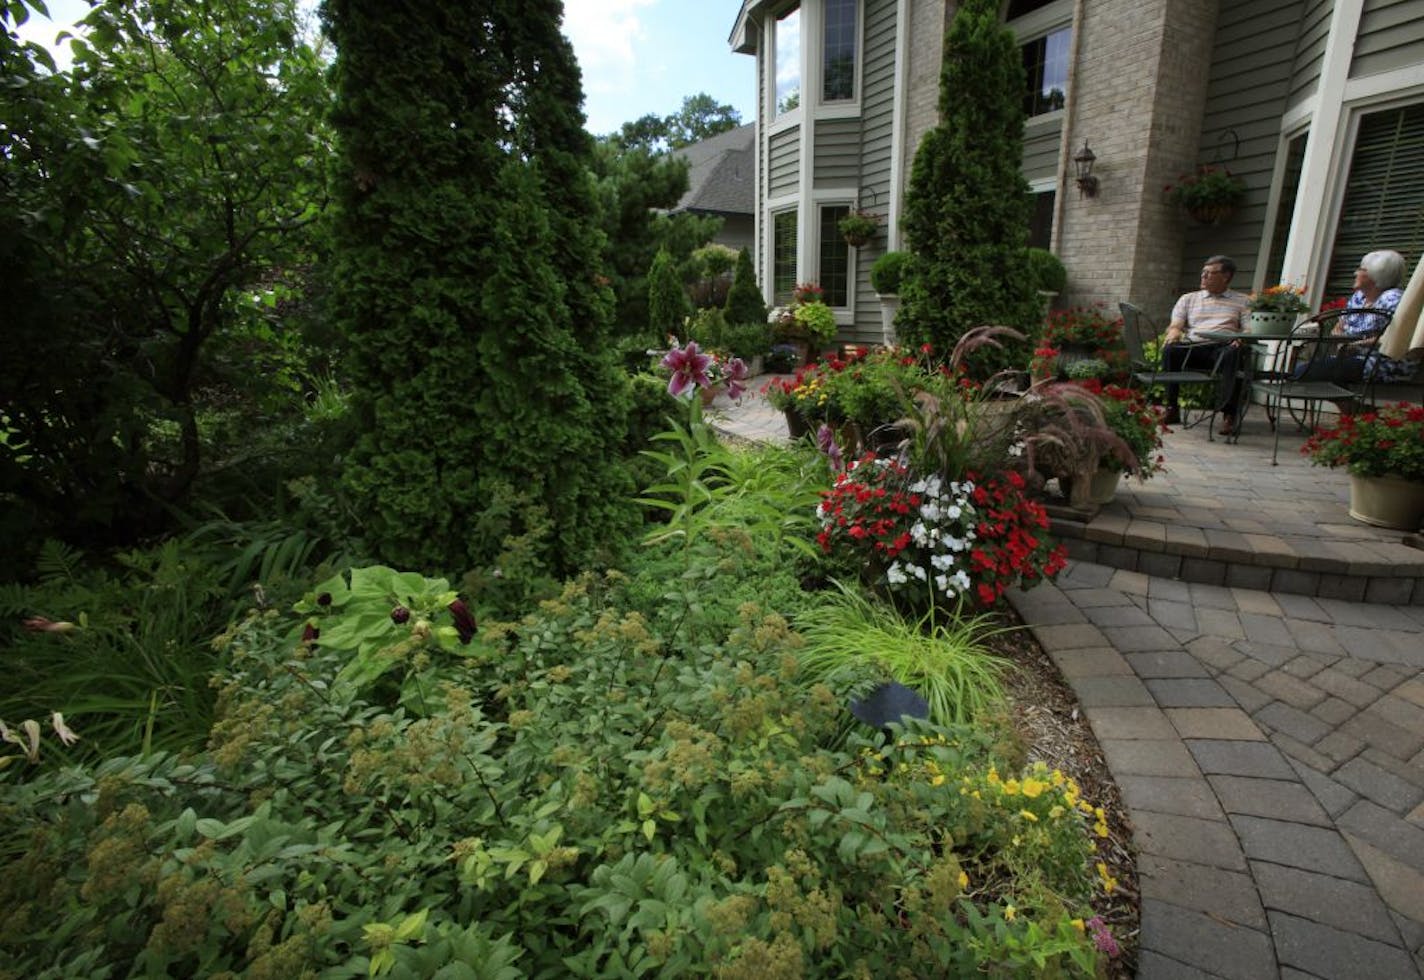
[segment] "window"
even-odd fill
[[[1063,27],[1026,43],[1021,47],[1023,62],[1028,84],[1024,105],[1026,116],[1030,117],[1061,109],[1065,106],[1069,52],[1072,31],[1071,27]]]
[[[1373,250],[1392,249],[1413,260],[1424,248],[1424,222],[1420,216],[1420,202],[1424,199],[1424,102],[1372,113],[1361,118],[1326,280],[1326,298],[1349,296],[1353,274],[1362,256]]]
[[[1265,283],[1270,284],[1281,282],[1284,274],[1284,259],[1295,205],[1298,193],[1308,135],[1304,132],[1290,140],[1287,149],[1282,185],[1273,227],[1270,252],[1267,258]]]
[[[849,205],[822,206],[820,210],[819,261],[818,283],[824,291],[826,305],[833,307],[845,307],[849,305],[849,288],[850,248],[839,231],[838,222],[850,212]]]
[[[1052,190],[1032,194],[1028,246],[1050,250],[1056,198],[1056,192]]]
[[[801,56],[799,8],[793,8],[777,18],[774,24],[774,52],[775,116],[790,112],[799,106],[801,95]]]
[[[774,305],[787,305],[791,303],[797,279],[797,210],[792,209],[777,212],[772,216],[773,299]]]
[[[825,19],[824,28],[822,102],[853,100],[855,93],[857,19],[858,0],[826,0],[824,10]]]

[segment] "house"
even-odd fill
[[[756,209],[755,124],[749,123],[676,150],[672,153],[687,160],[689,165],[689,188],[671,211],[724,218],[723,226],[713,241],[739,250],[753,246],[755,232],[754,213]]]
[[[1345,295],[1360,255],[1377,248],[1396,248],[1413,265],[1424,249],[1424,0],[1006,0],[1001,15],[1021,46],[1026,73],[1023,173],[1034,196],[1030,242],[1052,249],[1069,270],[1065,304],[1133,301],[1162,322],[1177,294],[1196,287],[1201,260],[1214,252],[1237,260],[1236,289],[1259,288],[1282,280],[1305,284],[1312,302]],[[732,50],[756,57],[758,86],[755,252],[769,302],[784,302],[796,281],[817,281],[825,288],[846,340],[878,341],[880,311],[867,277],[871,262],[887,249],[903,247],[899,221],[915,148],[936,119],[942,40],[955,4],[938,0],[742,0],[729,40]],[[1229,220],[1200,226],[1165,201],[1163,188],[1203,165],[1224,166],[1246,182],[1246,198]],[[836,220],[853,206],[877,212],[885,219],[878,239],[853,249],[836,235]],[[1097,193],[1080,192],[1073,158],[1090,148]]]

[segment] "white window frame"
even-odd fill
[[[824,0],[801,0],[768,14],[765,22],[763,39],[771,68],[766,74],[764,97],[772,112],[768,131],[769,136],[817,119],[855,118],[860,116],[864,81],[865,0],[856,0],[856,67],[852,99],[823,102],[825,31]],[[776,114],[776,21],[791,9],[799,9],[801,100],[796,109],[786,113]]]
[[[1031,43],[1063,29],[1073,30],[1073,0],[1058,0],[1005,24],[1014,32],[1016,43],[1020,49]],[[1065,113],[1065,109],[1059,109],[1026,117],[1026,125],[1044,122],[1061,122]],[[1065,88],[1065,103],[1074,96],[1072,91]]]

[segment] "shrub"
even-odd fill
[[[795,323],[815,342],[823,342],[831,340],[837,333],[837,324],[831,308],[821,301],[800,302],[794,309]]]
[[[649,327],[658,338],[681,334],[689,308],[686,292],[677,272],[675,263],[670,253],[665,249],[659,249],[648,272]]]
[[[871,268],[870,279],[873,288],[879,294],[898,294],[910,253],[892,250],[887,252],[874,261]]]
[[[1045,249],[1031,247],[1026,250],[1029,277],[1036,290],[1057,293],[1061,293],[1067,284],[1067,270],[1057,256]]]
[[[738,255],[732,285],[728,293],[725,310],[729,322],[735,324],[754,323],[763,324],[767,323],[767,308],[760,289],[757,284],[750,255],[747,249],[742,249]]]

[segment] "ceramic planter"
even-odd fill
[[[1373,526],[1412,531],[1424,526],[1424,482],[1408,480],[1397,476],[1366,477],[1350,474],[1350,517]]]
[[[1247,332],[1254,335],[1277,336],[1285,336],[1289,333],[1297,318],[1298,314],[1267,311],[1252,311],[1248,313],[1246,328]]]

